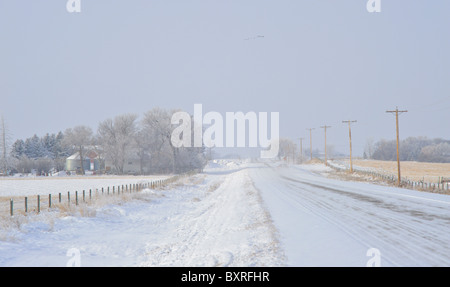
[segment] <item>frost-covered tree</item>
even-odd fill
[[[400,142],[400,160],[405,161],[414,161],[418,159],[422,149],[427,146],[431,144],[433,142],[425,137],[408,137]]]
[[[12,144],[10,155],[13,158],[18,159],[21,157],[25,155],[25,143],[23,140],[19,139]]]
[[[38,169],[37,165],[29,162],[27,159],[31,159],[35,160],[40,159],[50,159],[44,164],[46,165],[40,164],[40,166],[47,166],[47,162],[52,162],[51,168],[56,168],[58,171],[64,169],[65,161],[67,157],[73,154],[73,144],[69,145],[63,141],[64,137],[63,133],[59,132],[58,134],[47,134],[42,137],[34,136],[25,140],[19,139],[14,142],[11,147],[10,156],[17,171],[24,172],[25,170]]]
[[[441,142],[441,143],[429,145],[421,149],[421,151],[418,157],[418,160],[424,162],[433,162],[446,163],[450,163],[450,144],[446,142]]]
[[[293,161],[295,157],[296,150],[296,146],[294,142],[292,140],[284,138],[281,138],[279,141],[279,148],[278,157],[279,159],[283,159]]]
[[[85,149],[88,146],[92,144],[93,133],[91,128],[86,126],[75,126],[77,127],[67,129],[64,133],[64,141],[66,145],[73,146],[75,150],[79,153],[80,158],[81,174],[85,174],[83,166],[83,161]]]
[[[374,151],[374,139],[371,137],[367,139],[366,142],[364,150],[365,158],[369,158],[368,159],[372,158]]]
[[[56,157],[55,151],[56,145],[56,136],[53,134],[51,134],[51,135],[47,133],[44,137],[41,138],[41,143],[43,155],[41,156],[53,159],[57,158]]]
[[[428,139],[425,137],[409,137],[399,143],[400,160],[405,161],[416,161],[439,162],[450,162],[447,150],[447,146],[450,145],[450,141],[442,139]],[[375,144],[374,152],[372,156],[373,159],[382,160],[396,160],[396,141],[394,140],[386,141],[388,140],[380,140]]]
[[[170,138],[172,129],[171,122],[171,113],[165,110],[159,108],[155,108],[145,113],[142,122],[142,130],[147,135],[149,146],[148,152],[151,159],[150,164],[150,169],[159,171],[166,170],[170,165],[172,173],[175,169],[174,154],[171,147]]]
[[[149,164],[149,169],[153,172],[168,172],[177,173],[184,172],[195,169],[202,169],[206,162],[204,152],[204,147],[193,147],[193,141],[190,147],[176,147],[172,145],[171,137],[173,130],[177,127],[171,124],[172,115],[177,111],[175,110],[169,111],[158,108],[154,108],[146,113],[141,123],[141,131],[145,136],[147,140],[147,145],[145,150],[145,154],[150,159]],[[191,128],[195,124],[191,116]],[[191,134],[191,141],[195,140],[193,134]],[[193,133],[193,127],[190,132]]]
[[[64,134],[60,131],[55,136],[55,143],[52,150],[53,154],[55,168],[58,170],[63,170],[65,165],[66,159],[68,157],[74,153],[73,146],[68,144],[67,143],[64,139]]]
[[[100,123],[97,132],[99,140],[107,156],[112,162],[117,173],[122,174],[124,173],[125,162],[132,152],[134,138],[137,131],[136,123],[137,115],[133,114],[126,114],[117,116],[113,119],[108,119]]]
[[[43,148],[42,143],[39,137],[35,134],[32,138],[27,138],[25,141],[25,154],[28,158],[35,159],[39,158],[44,156],[45,152]]]
[[[396,142],[393,140],[387,141],[389,140],[380,140],[375,144],[375,148],[373,154],[372,153],[372,158],[376,160],[387,160],[391,161],[396,160]]]
[[[135,153],[139,159],[140,170],[140,174],[144,174],[144,169],[146,164],[147,165],[150,161],[150,152],[149,154],[150,146],[150,139],[148,135],[141,129],[143,128],[139,126],[137,131],[134,137]]]
[[[1,163],[1,167],[5,175],[8,174],[8,170],[10,169],[8,157],[9,157],[9,153],[10,135],[8,130],[4,119],[2,115],[1,119],[0,128],[0,143],[1,159],[0,157]]]

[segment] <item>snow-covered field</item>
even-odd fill
[[[373,249],[378,251],[381,266],[450,266],[450,196],[412,191],[358,182],[341,181],[324,177],[320,173],[332,171],[320,165],[288,166],[275,162],[253,162],[245,160],[218,160],[209,163],[203,174],[186,177],[164,188],[136,193],[122,203],[86,206],[94,212],[64,214],[54,211],[44,212],[38,215],[16,216],[0,230],[0,266],[66,266],[78,252],[80,266],[364,266],[373,259]],[[77,188],[65,186],[69,191]]]
[[[88,176],[82,177],[79,176],[75,177],[36,177],[32,178],[28,177],[22,178],[12,178],[0,179],[0,197],[13,197],[18,196],[45,195],[72,192],[92,189],[94,190],[108,187],[145,182],[167,178],[169,176]]]
[[[212,163],[205,173],[185,178],[170,186],[159,190],[147,190],[136,195],[134,199],[119,205],[109,205],[96,208],[94,217],[68,216],[60,218],[50,212],[34,215],[34,218],[9,231],[0,242],[0,266],[64,266],[72,257],[67,257],[67,251],[74,248],[80,252],[80,262],[82,266],[269,266],[284,265],[284,258],[276,236],[276,229],[271,223],[269,215],[263,207],[258,193],[253,186],[246,170],[234,162]]]
[[[168,178],[168,176],[160,175],[156,176],[99,176],[43,177],[27,177],[15,178],[13,177],[0,179],[0,216],[5,215],[10,213],[10,199],[14,199],[14,209],[18,212],[24,212],[24,207],[25,197],[28,197],[29,207],[30,210],[36,209],[37,203],[37,195],[40,195],[42,209],[48,204],[48,195],[51,194],[54,203],[60,192],[62,197],[62,202],[67,202],[67,193],[70,192],[73,200],[77,190],[81,197],[83,189],[88,194],[90,189],[94,192],[103,188],[106,191],[108,187],[112,190],[113,186],[116,189],[126,185],[151,182]]]

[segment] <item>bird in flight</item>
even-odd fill
[[[257,35],[257,36],[245,38],[244,40],[254,40],[260,38],[264,38],[264,35]]]

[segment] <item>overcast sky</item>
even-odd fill
[[[381,0],[382,13],[367,13],[365,0],[279,0],[275,1],[221,0],[158,0],[81,0],[81,13],[67,13],[65,0],[0,0],[0,112],[4,117],[13,140],[62,131],[80,124],[89,126],[96,130],[99,122],[120,114],[133,112],[141,115],[154,107],[179,108],[191,113],[195,103],[203,104],[203,112],[280,112],[280,135],[295,140],[299,137],[307,138],[304,148],[309,146],[309,133],[306,128],[316,128],[313,133],[313,145],[323,150],[323,125],[330,125],[327,135],[328,142],[340,151],[347,152],[349,128],[341,120],[357,120],[352,129],[354,152],[361,154],[367,139],[395,139],[395,117],[385,112],[397,106],[409,112],[400,116],[400,137],[421,136],[450,138],[450,0]]]

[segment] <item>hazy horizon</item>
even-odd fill
[[[342,120],[358,120],[352,127],[353,147],[355,155],[361,155],[367,140],[395,139],[395,117],[385,112],[397,108],[409,111],[400,116],[400,137],[423,136],[430,138],[448,138],[450,115],[450,39],[448,35],[450,2],[442,0],[432,1],[382,1],[382,13],[367,13],[365,1],[213,1],[97,1],[81,0],[82,13],[67,13],[65,1],[17,1],[0,1],[0,114],[4,117],[12,140],[61,131],[79,125],[87,125],[95,131],[100,121],[125,113],[135,113],[142,117],[145,112],[155,107],[184,110],[193,114],[193,104],[202,103],[204,112],[280,112],[280,136],[298,142],[299,137],[305,138],[303,148],[309,148],[309,128],[313,128],[313,149],[323,150],[324,131],[319,126],[328,125],[327,140],[338,152],[348,153],[348,127]]]

